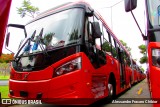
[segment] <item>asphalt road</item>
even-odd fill
[[[99,103],[103,105],[100,106],[103,107],[153,107],[153,105],[151,104],[144,104],[143,102],[150,100],[151,97],[150,96],[149,89],[148,88],[147,79],[144,80],[137,84],[131,87],[133,88],[130,89],[118,96],[118,98],[111,102],[112,103],[106,104],[104,104],[106,103],[102,104],[103,102]],[[128,101],[126,100],[130,101],[127,105],[126,103],[124,104],[120,103],[116,104],[115,103],[114,101],[117,101],[115,100],[122,101]],[[133,104],[135,101],[136,103],[136,101],[140,103],[142,104]]]
[[[0,86],[8,85],[8,80],[0,80]]]

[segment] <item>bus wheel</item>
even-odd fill
[[[109,95],[108,93],[109,98],[113,99],[111,98],[113,98],[114,90],[113,86],[110,82],[108,85],[108,91]]]

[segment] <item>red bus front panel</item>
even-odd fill
[[[156,42],[150,42],[148,46],[148,55],[149,59],[148,57],[149,61],[148,59],[149,63],[149,75],[150,79],[149,77],[150,81],[151,86],[150,84],[151,87],[149,88],[151,88],[152,98],[159,98],[160,96],[159,89],[160,91],[160,77],[159,79],[160,73],[160,67],[158,67],[158,64],[156,67],[155,63],[157,63],[155,59],[155,56],[153,52],[153,49],[160,49],[160,43]]]

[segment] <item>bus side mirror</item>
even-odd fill
[[[125,5],[125,11],[128,12],[134,10],[137,6],[137,0],[126,0],[124,1]]]
[[[10,33],[9,31],[6,36],[6,42],[5,43],[7,48],[9,45]]]
[[[96,38],[101,38],[102,33],[101,32],[99,22],[95,22],[91,23],[93,24],[93,37]]]

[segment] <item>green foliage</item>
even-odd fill
[[[126,49],[130,54],[131,48],[127,46],[127,43],[122,40],[119,41],[122,43],[122,44]]]
[[[45,34],[43,39],[43,43],[47,46],[49,46],[51,43],[52,39],[55,34],[51,32],[52,33]]]
[[[38,7],[32,6],[30,1],[28,0],[29,1],[25,0],[22,2],[22,6],[18,8],[17,7],[18,15],[19,13],[22,18],[26,16],[27,15],[33,18],[34,18],[35,14],[38,13],[39,9]]]
[[[143,73],[145,71],[143,67],[141,65],[140,68],[142,71]]]
[[[138,48],[140,49],[140,53],[143,54],[143,57],[141,57],[139,62],[142,64],[147,63],[148,58],[146,54],[147,50],[146,52],[146,45],[142,45],[144,44],[140,45]]]
[[[0,63],[0,69],[3,68],[9,67],[7,66],[10,64],[7,63]]]
[[[9,90],[8,86],[0,86],[1,98],[9,98],[8,95]]]
[[[9,63],[12,59],[13,61],[14,54],[3,54],[3,52],[0,58],[0,63]]]
[[[78,38],[78,29],[74,29],[74,30],[70,35],[69,33],[70,37],[69,40],[72,41],[73,40],[77,40]]]
[[[146,45],[143,45],[143,44],[138,47],[140,49],[140,53],[145,54],[146,54]]]
[[[139,62],[142,64],[147,63],[148,58],[145,54],[145,56],[141,57]]]
[[[111,47],[109,43],[108,42],[104,42],[102,46],[102,49],[107,52],[111,52]]]
[[[7,75],[7,76],[0,75],[0,80],[9,80],[9,77],[11,76]]]

